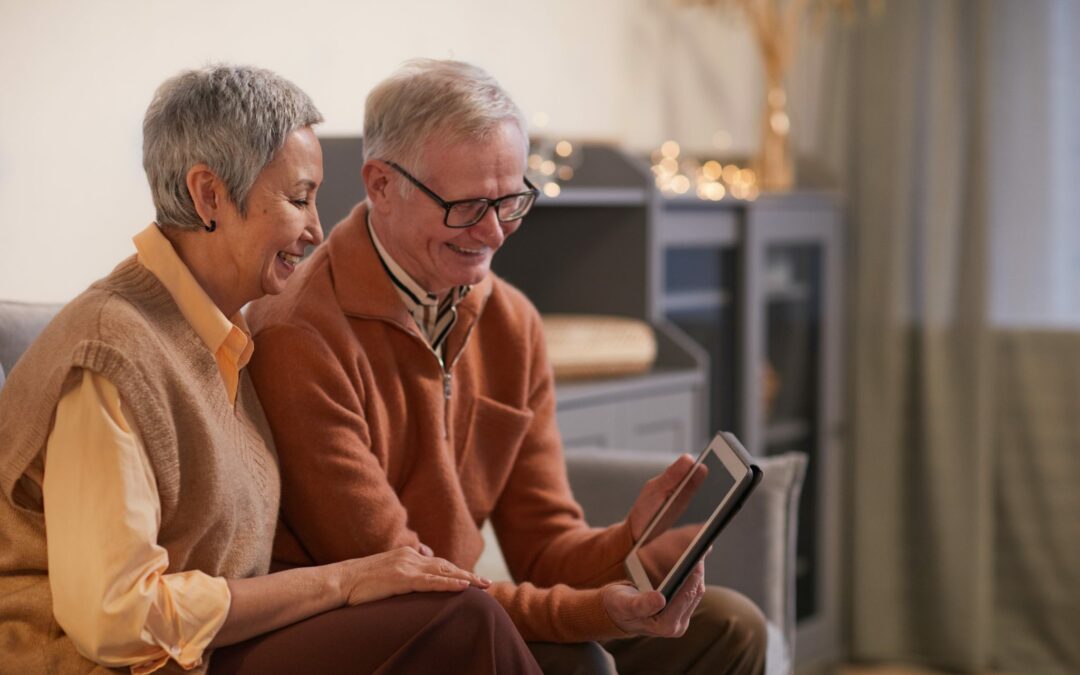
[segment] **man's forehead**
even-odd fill
[[[527,158],[527,147],[519,132],[515,129],[510,133],[491,133],[482,137],[442,138],[434,138],[424,145],[419,155],[419,166],[433,170],[447,168],[460,171],[460,165],[487,164],[511,164],[516,165],[520,162],[523,171]]]

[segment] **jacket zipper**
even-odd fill
[[[484,299],[477,311],[477,318],[468,327],[461,343],[461,349],[456,353],[452,362],[447,366],[444,360],[422,336],[396,322],[382,317],[373,316],[355,315],[361,318],[378,320],[391,324],[424,344],[435,358],[442,374],[444,401],[444,411],[442,423],[444,440],[449,440],[449,408],[452,395],[452,370],[462,355],[473,330],[490,296],[490,292]]]
[[[443,372],[444,398],[444,414],[443,418],[444,440],[449,440],[449,408],[452,395],[452,370],[465,351],[465,347],[478,320],[478,319],[470,323],[462,340],[460,348],[449,365],[445,365],[442,359],[432,349],[432,353],[439,359]]]
[[[448,370],[444,368],[443,373],[444,407],[443,423],[444,435],[444,440],[449,440],[448,429],[449,408],[451,397],[451,393],[452,389],[451,384],[452,373]]]
[[[474,322],[469,326],[462,342],[462,347],[448,366],[439,355],[424,338],[414,332],[403,327],[394,322],[387,322],[396,326],[426,346],[430,354],[435,358],[441,374],[443,386],[444,407],[442,423],[444,440],[449,440],[449,408],[452,396],[452,370],[464,351],[464,346],[467,342],[473,329]]]

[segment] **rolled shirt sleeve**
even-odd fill
[[[203,653],[227,618],[231,597],[225,579],[196,571],[167,574],[168,552],[156,543],[160,524],[160,502],[150,462],[131,421],[125,416],[117,388],[103,376],[84,370],[80,379],[62,396],[47,444],[43,488],[48,547],[49,576],[55,617],[83,656],[108,667],[130,666],[133,673],[149,673],[163,667],[170,658],[186,669],[201,664]]]

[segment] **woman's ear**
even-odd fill
[[[204,163],[198,163],[191,167],[186,176],[186,185],[193,202],[195,209],[204,225],[208,225],[212,221],[218,219],[218,212],[223,202],[224,196],[221,191],[223,187],[215,173]]]

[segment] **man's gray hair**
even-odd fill
[[[377,85],[369,94],[366,100],[363,135],[365,160],[375,159],[390,160],[407,167],[409,171],[423,173],[422,154],[427,141],[437,137],[448,143],[483,140],[504,122],[510,121],[517,125],[527,145],[527,124],[522,111],[492,76],[477,66],[454,60],[413,59],[404,63],[400,69]],[[403,181],[404,190],[411,189],[411,184]]]
[[[203,225],[186,185],[186,176],[192,166],[204,162],[224,182],[230,198],[242,215],[246,215],[248,193],[265,166],[269,164],[294,130],[323,122],[323,117],[306,94],[290,81],[268,70],[253,67],[216,64],[201,69],[185,71],[165,81],[157,90],[144,118],[143,164],[151,189],[158,224],[190,229]]]

